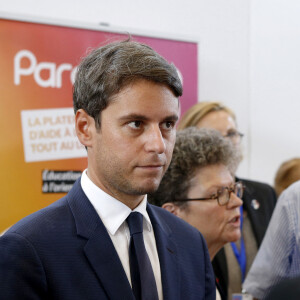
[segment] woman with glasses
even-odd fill
[[[242,182],[235,182],[234,178],[231,173],[231,169],[236,163],[237,156],[233,146],[230,142],[223,138],[221,134],[214,130],[188,128],[177,133],[176,141],[171,163],[159,186],[158,190],[153,194],[148,196],[149,201],[156,205],[160,206],[188,222],[199,230],[203,235],[206,240],[211,260],[213,259],[216,254],[226,243],[236,241],[241,237],[240,226],[242,219],[240,213],[241,199],[244,188]],[[227,298],[224,295],[222,299]]]
[[[230,300],[232,293],[237,293],[241,292],[243,282],[247,273],[250,268],[259,247],[262,241],[274,209],[276,202],[276,195],[274,189],[270,186],[263,183],[250,180],[240,179],[235,176],[235,181],[242,181],[245,189],[242,199],[243,203],[242,211],[243,213],[242,236],[238,242],[228,244],[218,253],[213,261],[213,265],[216,277],[225,293]],[[200,102],[189,109],[182,117],[176,129],[181,130],[188,127],[194,126],[198,128],[211,128],[217,130],[228,140],[234,145],[238,158],[232,171],[234,175],[242,159],[241,141],[243,134],[238,131],[236,119],[234,112],[229,108],[219,102]]]

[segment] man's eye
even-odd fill
[[[172,129],[174,126],[174,122],[170,121],[167,121],[162,124],[162,128],[166,130]]]
[[[140,121],[133,121],[127,124],[129,125],[129,126],[134,129],[139,129],[141,126],[142,122]]]

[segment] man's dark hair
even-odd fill
[[[237,158],[237,155],[234,147],[231,142],[225,139],[221,134],[221,133],[213,129],[198,129],[194,127],[189,127],[177,132],[176,141],[174,148],[172,159],[170,165],[163,178],[158,189],[155,193],[147,195],[149,202],[158,206],[162,206],[164,203],[171,202],[175,202],[178,206],[185,207],[187,203],[185,202],[176,202],[176,199],[182,199],[187,198],[187,194],[192,184],[191,180],[195,175],[196,171],[205,166],[222,164],[226,166],[230,172]]]
[[[175,66],[169,63],[149,46],[129,40],[125,40],[111,43],[99,48],[95,49],[87,56],[83,58],[78,68],[75,80],[73,92],[73,102],[75,114],[78,109],[86,110],[87,114],[94,118],[97,127],[100,128],[100,112],[106,108],[111,98],[127,85],[139,79],[145,79],[157,83],[163,84],[169,87],[177,98],[182,95],[182,84]]]

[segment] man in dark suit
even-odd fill
[[[146,194],[156,190],[170,162],[175,141],[175,126],[179,112],[178,98],[182,93],[182,85],[175,67],[167,62],[148,46],[130,41],[112,43],[94,50],[82,61],[78,69],[74,86],[75,127],[78,138],[87,149],[88,167],[67,195],[53,204],[23,219],[7,231],[0,239],[0,299],[53,299],[57,300],[94,299],[215,299],[215,286],[213,273],[204,239],[196,229],[160,208],[148,204]]]

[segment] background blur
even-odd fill
[[[236,112],[240,131],[245,133],[244,146],[245,159],[238,171],[239,176],[251,178],[272,184],[275,172],[282,161],[300,155],[300,141],[299,137],[300,123],[300,2],[296,0],[281,1],[277,0],[226,0],[192,0],[178,1],[157,0],[145,1],[135,0],[127,1],[117,0],[113,1],[91,0],[40,0],[0,0],[0,13],[5,13],[30,16],[40,19],[53,19],[69,21],[80,27],[80,22],[94,24],[104,23],[112,28],[117,27],[130,32],[130,28],[146,33],[172,35],[176,37],[190,37],[199,43],[198,53],[199,83],[198,101],[211,100],[222,101]]]

